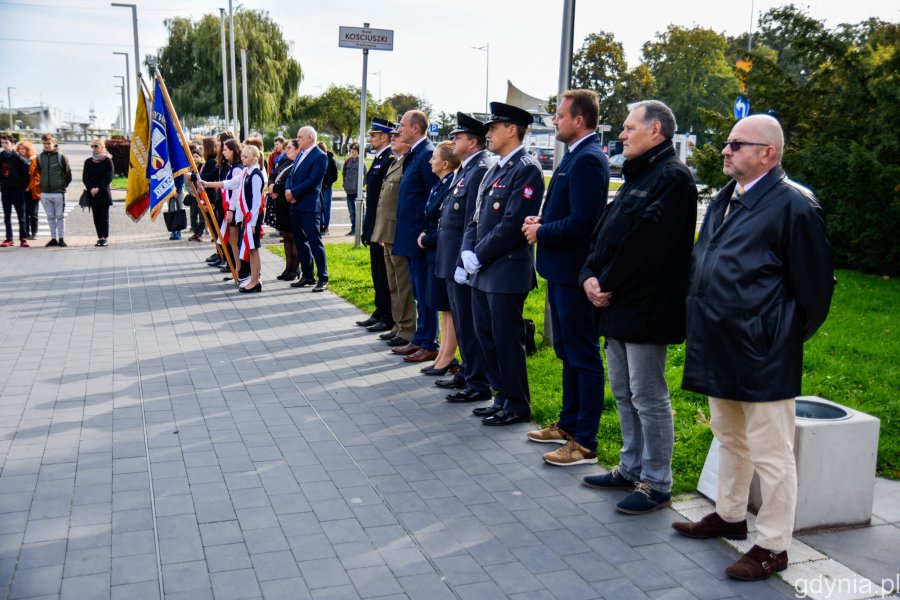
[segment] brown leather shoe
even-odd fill
[[[405,344],[407,345],[392,348],[392,352],[399,355],[406,356],[410,355],[421,349],[418,345],[411,343]]]
[[[786,551],[776,553],[754,544],[749,551],[733,564],[726,568],[726,574],[733,578],[746,581],[757,581],[766,579],[776,572],[784,571],[788,565],[788,556]]]
[[[404,361],[412,363],[434,361],[439,353],[435,350],[428,350],[421,348],[412,354],[404,357]]]
[[[744,540],[747,536],[747,524],[746,520],[736,523],[730,523],[725,521],[715,512],[707,515],[697,522],[673,522],[672,527],[679,533],[687,537],[703,539],[721,537],[734,540]]]

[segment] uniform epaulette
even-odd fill
[[[519,160],[525,165],[531,164],[536,166],[540,169],[540,163],[536,158],[531,155],[526,153]]]

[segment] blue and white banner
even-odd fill
[[[165,204],[176,192],[174,178],[190,171],[190,163],[186,156],[172,116],[174,110],[167,102],[166,94],[162,93],[159,79],[157,79],[154,90],[150,137],[151,150],[147,168],[147,176],[150,186],[150,209],[151,221],[155,219]]]

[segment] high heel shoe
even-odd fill
[[[448,372],[454,374],[459,370],[459,361],[454,357],[452,361],[442,368],[436,368],[433,366],[422,371],[423,374],[431,376],[445,376]]]
[[[262,286],[260,281],[259,283],[252,287],[244,287],[239,289],[239,293],[257,293],[262,291]]]
[[[295,272],[289,273],[283,273],[276,278],[276,279],[284,281],[292,281],[300,276],[299,272]]]

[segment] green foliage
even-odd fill
[[[406,93],[397,93],[385,99],[385,103],[392,106],[398,119],[409,110],[420,110],[428,114],[432,114],[432,105],[425,98]]]
[[[434,123],[436,123],[438,127],[438,135],[439,139],[444,139],[449,137],[451,131],[456,128],[457,122],[455,113],[453,114],[446,113],[442,111],[438,114],[436,118],[432,119]]]
[[[298,100],[294,113],[298,122],[311,124],[318,132],[333,135],[336,140],[334,147],[343,151],[349,139],[357,139],[359,130],[360,98],[360,87],[348,85],[338,86],[332,85],[321,95],[317,97],[304,96]],[[376,116],[392,120],[397,117],[392,105],[388,101],[378,104],[367,90],[367,124]]]
[[[234,14],[237,80],[239,103],[242,96],[241,83],[240,48],[247,48],[249,118],[253,128],[267,128],[277,126],[289,120],[302,76],[300,66],[289,54],[290,46],[284,39],[280,26],[272,20],[266,11],[239,10]],[[158,51],[159,68],[180,117],[199,118],[223,113],[220,21],[218,15],[205,15],[197,23],[183,17],[167,18],[168,42]]]
[[[701,192],[705,195],[710,196],[718,189],[724,186],[730,179],[722,171],[723,164],[722,149],[730,131],[735,122],[733,117],[705,109],[699,107],[698,114],[709,139],[705,144],[696,147],[688,162],[697,168],[697,176],[708,186]]]
[[[644,60],[655,81],[658,91],[657,96],[669,106],[675,114],[680,131],[704,132],[698,113],[698,107],[722,113],[728,110],[739,91],[738,81],[725,56],[727,41],[725,37],[709,29],[699,27],[687,28],[671,25],[665,32],[657,33],[657,41],[645,43],[643,47]]]
[[[900,337],[896,328],[900,318],[900,282],[849,271],[837,271],[836,276],[839,280],[828,319],[817,334],[805,345],[802,390],[803,395],[818,395],[881,418],[881,430],[877,468],[879,476],[900,479],[900,364],[895,360],[900,353]],[[675,443],[673,459],[674,492],[687,492],[695,489],[712,437],[708,422],[709,413],[706,397],[680,389],[684,359],[684,345],[669,346],[665,376],[670,390],[675,418]],[[538,353],[528,357],[528,374],[534,420],[543,427],[556,420],[561,406],[561,366],[552,348],[546,345],[540,334],[544,321],[545,282],[539,278],[539,287],[526,298],[524,316],[536,321]],[[351,244],[328,244],[331,290],[369,314],[374,308],[367,248],[354,249]],[[608,467],[616,465],[622,441],[615,402],[607,384],[604,391],[605,405],[598,435],[598,455],[600,463]],[[283,257],[282,248],[269,245],[268,249]]]

